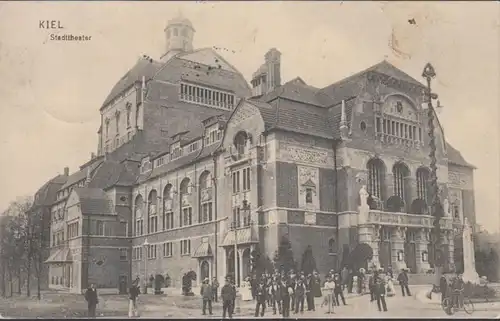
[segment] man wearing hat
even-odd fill
[[[229,314],[228,315],[231,320],[233,313],[233,305],[236,298],[236,291],[235,287],[231,284],[231,282],[230,278],[226,278],[225,283],[225,284],[221,289],[221,295],[220,295],[223,302],[223,313],[222,318],[224,319],[226,318],[226,314]]]
[[[200,293],[202,297],[203,302],[202,309],[202,314],[206,316],[206,308],[208,304],[208,306],[209,314],[212,315],[212,307],[213,293],[213,289],[209,282],[209,278],[205,278],[201,287]]]
[[[406,295],[411,296],[411,295],[408,284],[409,280],[406,269],[404,268],[403,268],[398,276],[398,281],[400,285],[403,298],[405,295],[405,289],[406,291]]]
[[[140,291],[139,286],[140,280],[138,276],[133,282],[129,290],[129,313],[128,313],[130,318],[134,317],[138,317],[137,304],[137,296],[138,298]]]

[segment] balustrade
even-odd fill
[[[408,214],[404,213],[392,212],[386,212],[382,211],[370,210],[367,223],[370,224],[386,225],[391,226],[401,226],[416,227],[433,228],[434,217],[427,215]],[[441,228],[447,230],[451,230],[453,227],[451,218],[444,217],[440,221]]]

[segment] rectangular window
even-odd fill
[[[169,230],[174,228],[173,222],[174,216],[172,212],[165,212],[167,213],[163,213],[162,222],[162,229],[165,230]]]
[[[207,202],[207,203],[202,204],[201,208],[200,223],[204,222],[208,222],[212,221],[212,204],[211,202]]]
[[[149,217],[149,222],[148,229],[149,233],[156,233],[158,230],[158,219],[157,215],[154,215]]]
[[[240,173],[238,170],[236,173],[236,192],[239,193],[240,191]]]
[[[422,136],[422,129],[420,128],[418,128],[419,136],[419,141],[422,142],[423,141]]]
[[[187,226],[192,225],[192,207],[182,208],[182,226]]]
[[[378,117],[376,117],[376,132],[379,133],[380,133],[381,129],[380,131],[381,125],[380,120],[382,120]]]
[[[157,246],[156,244],[152,244],[147,246],[147,252],[148,250],[147,257],[149,259],[156,259],[157,255]]]
[[[190,240],[181,240],[181,244],[180,242],[181,248],[181,255],[190,255],[191,251],[191,245]]]
[[[105,231],[104,226],[104,222],[102,221],[97,220],[96,222],[95,220],[96,228],[95,235],[100,236],[104,236]]]
[[[165,242],[167,243],[163,243],[163,257],[171,257],[173,254],[173,244],[170,242]]]
[[[246,168],[242,170],[243,187],[243,191],[248,191],[251,189],[250,184],[250,168]]]
[[[127,249],[123,248],[121,248],[120,250],[119,248],[120,261],[127,261],[128,257],[127,253]]]

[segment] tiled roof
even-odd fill
[[[260,100],[267,102],[271,102],[277,98],[282,98],[304,103],[311,105],[324,107],[324,101],[319,99],[317,93],[320,90],[311,86],[306,85],[300,78],[295,78],[260,98]],[[329,98],[324,98],[325,101]]]
[[[56,249],[54,253],[51,255],[49,257],[44,263],[53,264],[69,263],[73,262],[71,251],[69,248],[64,248],[60,249]]]
[[[113,205],[112,201],[108,198],[106,194],[102,189],[98,188],[75,188],[74,192],[78,195],[82,214],[97,214],[106,215],[114,214]]]
[[[452,146],[452,145],[447,142],[446,145],[448,158],[448,162],[452,164],[467,167],[473,168],[475,169],[476,167],[465,160],[459,151]]]
[[[35,197],[33,206],[40,206],[49,205],[53,203],[56,198],[56,194],[60,187],[64,185],[68,178],[67,176],[63,175],[58,175],[47,182],[35,193]]]
[[[105,189],[109,187],[114,185],[118,180],[124,168],[122,164],[111,160],[105,160],[100,167],[96,170],[91,179],[88,185],[89,188],[100,188]]]
[[[233,92],[240,97],[246,97],[251,94],[251,90],[246,80],[241,74],[222,69],[215,68],[211,66],[183,59],[178,57],[174,57],[165,63],[159,70],[154,77],[154,79],[173,83],[178,83],[183,80],[199,84],[226,90]]]
[[[328,112],[326,108],[309,105],[305,105],[291,101],[287,99],[278,98],[270,103],[251,99],[246,101],[258,108],[264,120],[266,129],[268,130],[275,129],[279,129],[327,138],[333,138],[331,124],[329,123]]]
[[[200,258],[209,257],[213,256],[213,253],[210,244],[207,242],[202,242],[194,252],[192,256],[192,257],[196,258]]]
[[[105,100],[102,106],[103,107],[110,103],[114,98],[120,94],[126,89],[131,86],[138,81],[142,81],[142,77],[144,76],[146,81],[150,80],[155,74],[161,66],[161,63],[142,58],[140,58],[137,62],[118,82],[112,89],[110,93]]]
[[[64,189],[80,181],[85,179],[87,175],[87,169],[85,168],[74,173],[69,176],[66,182],[61,188],[60,190]],[[91,172],[92,172],[98,167],[102,164],[103,160],[98,160],[100,161],[97,161],[91,165],[90,164]]]

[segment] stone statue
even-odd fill
[[[367,186],[363,185],[359,192],[360,198],[360,203],[361,207],[367,207],[368,205],[367,200],[369,196],[368,192],[366,191],[366,187]]]
[[[443,210],[446,217],[449,217],[450,215],[449,206],[449,202],[447,198],[445,198],[443,202]]]
[[[472,239],[472,229],[466,217],[464,221],[463,238],[463,251],[464,269],[463,278],[465,282],[470,282],[474,284],[479,284],[479,276],[476,270],[475,266],[474,249],[474,245]]]

